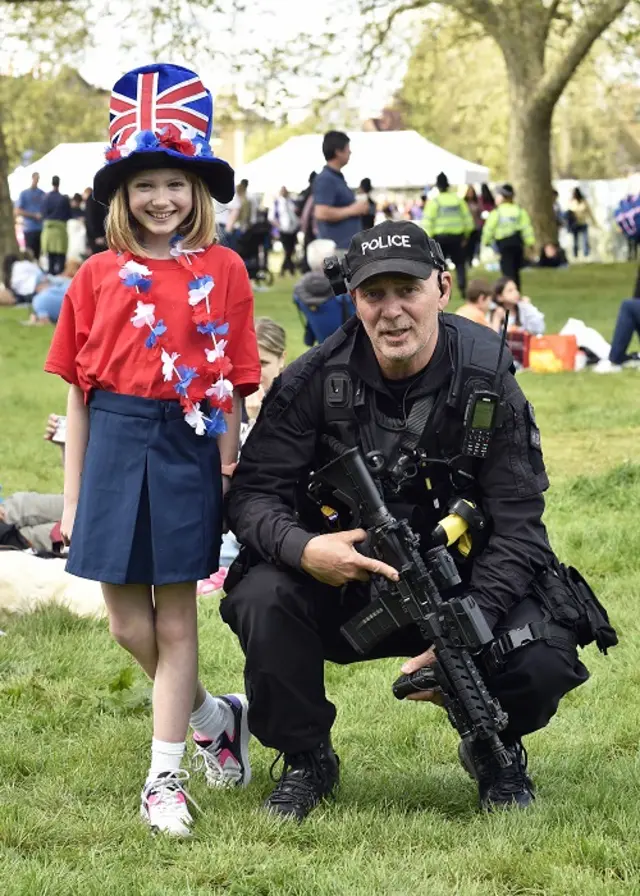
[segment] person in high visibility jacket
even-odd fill
[[[467,203],[454,192],[449,192],[449,182],[447,176],[442,172],[437,176],[436,183],[439,193],[427,202],[422,222],[423,228],[430,237],[438,241],[446,258],[451,260],[455,267],[458,287],[464,298],[466,288],[466,270],[465,245],[474,228],[473,219]]]
[[[482,245],[489,245],[495,242],[500,255],[500,265],[503,275],[512,279],[520,290],[520,271],[524,264],[526,248],[535,247],[535,237],[530,218],[527,212],[514,202],[515,192],[511,184],[505,184],[497,190],[496,207],[486,219],[482,235]]]

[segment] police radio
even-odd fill
[[[487,455],[491,437],[496,425],[496,421],[500,400],[500,396],[495,392],[483,389],[471,390],[465,406],[463,423],[464,433],[462,447],[462,455],[484,459]]]
[[[507,317],[505,316],[501,334],[501,342],[494,380],[492,388],[487,388],[486,381],[471,380],[467,387],[464,403],[462,455],[466,456],[484,459],[487,455],[492,435],[499,422],[500,396],[496,390],[497,382],[507,336]]]

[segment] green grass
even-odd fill
[[[136,818],[140,785],[146,771],[150,734],[142,674],[134,672],[135,700],[122,700],[108,688],[131,664],[107,634],[106,624],[77,619],[59,609],[1,620],[8,637],[0,639],[0,888],[2,896],[53,896],[230,894],[234,896],[387,896],[461,894],[468,896],[603,896],[640,893],[639,710],[640,503],[640,371],[613,376],[524,374],[519,381],[536,406],[552,482],[545,519],[558,554],[585,572],[611,612],[623,642],[607,659],[589,647],[584,656],[593,678],[563,701],[559,714],[546,729],[526,739],[539,797],[532,811],[484,817],[475,812],[475,790],[456,762],[454,733],[436,708],[398,704],[389,692],[398,663],[387,661],[344,668],[327,666],[327,689],[340,710],[333,737],[344,764],[338,802],[316,811],[302,827],[277,824],[260,813],[259,804],[269,790],[270,752],[253,743],[254,782],[246,792],[215,794],[194,783],[193,794],[206,811],[197,821],[193,843],[175,843],[149,837]],[[0,478],[7,493],[19,489],[58,490],[63,483],[57,450],[40,439],[47,412],[63,408],[65,386],[41,373],[50,332],[18,326],[25,311],[0,309]],[[618,265],[526,274],[525,289],[546,313],[550,331],[557,330],[568,316],[581,317],[609,338],[620,298],[627,295],[635,273],[631,266]],[[214,600],[201,603],[201,662],[203,679],[213,691],[242,688],[242,655],[232,633],[221,623]],[[290,302],[290,287],[280,283],[273,291],[257,295],[257,313],[271,315],[288,328],[291,358],[301,350],[301,330]]]

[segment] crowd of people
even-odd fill
[[[94,200],[91,186],[82,193],[76,193],[69,197],[60,191],[60,177],[53,176],[50,191],[45,193],[39,186],[40,177],[37,172],[32,175],[31,186],[21,192],[14,206],[17,239],[22,248],[19,254],[6,256],[3,261],[2,282],[0,289],[0,305],[22,304],[31,306],[31,316],[24,322],[29,325],[53,323],[57,321],[66,289],[83,261],[91,255],[106,248],[104,220],[106,210]]]
[[[468,185],[463,195],[458,187],[452,187],[445,171],[438,175],[432,188],[411,198],[389,200],[384,193],[377,198],[370,178],[364,178],[355,190],[350,188],[343,173],[351,157],[350,139],[345,132],[331,131],[324,136],[322,148],[326,164],[320,172],[312,171],[307,185],[297,195],[284,185],[270,205],[262,207],[260,197],[250,192],[248,181],[240,181],[233,202],[219,213],[224,239],[241,254],[249,266],[259,247],[266,257],[278,239],[282,248],[281,275],[308,272],[307,247],[314,239],[333,240],[339,253],[344,252],[353,233],[368,229],[385,220],[411,220],[420,223],[430,235],[438,240],[454,269],[460,296],[465,296],[468,269],[479,264],[482,250],[490,246],[497,255],[502,273],[520,285],[520,270],[525,266],[556,268],[568,266],[567,254],[558,242],[545,242],[537,251],[535,235],[526,211],[516,202],[515,191],[510,184],[502,184],[492,191],[488,184]],[[597,226],[589,204],[578,187],[574,189],[568,208],[564,211],[560,208],[555,190],[554,209],[558,226],[572,236],[575,259],[590,255],[589,226]]]

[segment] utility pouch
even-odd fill
[[[539,574],[534,582],[534,595],[555,621],[568,628],[575,634],[578,643],[582,648],[595,641],[600,651],[604,654],[618,643],[617,633],[610,624],[607,612],[583,577],[575,568],[556,562],[555,566],[546,568]]]

